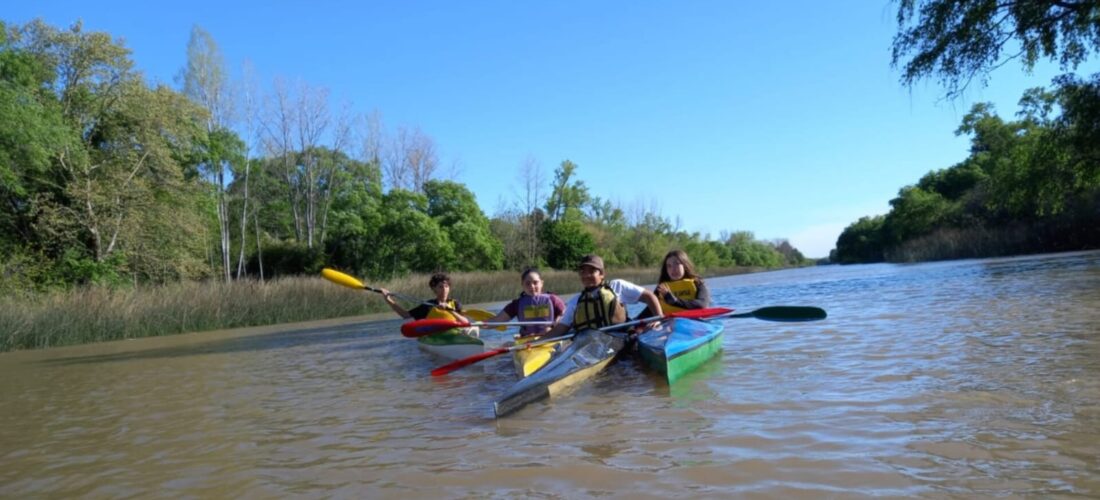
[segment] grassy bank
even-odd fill
[[[371,292],[359,292],[333,284],[319,277],[296,277],[265,282],[189,282],[162,286],[113,289],[89,287],[25,298],[8,297],[0,299],[0,351],[38,348],[200,331],[342,317],[389,311],[380,296]],[[521,289],[518,272],[489,272],[452,274],[454,295],[465,304],[504,301],[517,296]],[[431,297],[426,275],[413,275],[387,282],[368,282],[372,286],[379,286],[413,297]],[[547,290],[564,296],[579,291],[580,284],[574,271],[548,271],[543,274]],[[654,283],[658,277],[653,269],[613,271],[610,277],[626,279],[641,284]],[[739,269],[714,270],[716,274],[735,274],[751,270]]]

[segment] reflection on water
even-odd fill
[[[846,497],[1099,496],[1100,487],[1100,252],[908,265],[836,266],[727,277],[708,281],[718,304],[745,310],[767,305],[818,305],[829,311],[828,320],[814,323],[771,323],[748,319],[728,319],[723,353],[671,387],[634,360],[623,360],[567,398],[534,405],[507,419],[493,420],[490,402],[514,381],[507,356],[499,356],[438,379],[427,375],[438,364],[397,333],[398,321],[317,324],[287,332],[259,329],[158,338],[0,355],[0,497],[51,496],[417,496],[693,496]],[[490,339],[504,341],[504,333],[489,332]]]

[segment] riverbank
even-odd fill
[[[353,318],[390,312],[377,293],[356,291],[336,285],[319,277],[292,277],[267,282],[245,281],[228,283],[214,282],[190,282],[167,285],[116,289],[89,287],[22,298],[6,297],[0,300],[0,352],[196,332],[340,318]],[[521,289],[517,272],[511,271],[452,274],[453,295],[469,307],[506,301],[516,297]],[[411,275],[386,282],[367,282],[371,287],[382,287],[413,297],[430,297],[426,275]],[[580,284],[573,271],[545,271],[543,275],[546,290],[563,296],[579,292]],[[657,273],[651,269],[630,270],[612,270],[608,277],[626,279],[642,285],[656,282]],[[712,269],[708,277],[763,271],[757,268]]]

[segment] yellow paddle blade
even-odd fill
[[[357,279],[344,273],[328,268],[324,268],[322,271],[322,276],[327,280],[346,287],[358,289],[364,289],[365,285]]]
[[[461,314],[472,321],[486,321],[491,319],[497,315],[486,310],[474,309],[465,309]],[[495,326],[490,328],[492,329],[502,331],[506,330],[507,326]]]

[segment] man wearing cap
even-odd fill
[[[582,258],[577,268],[578,274],[584,290],[568,302],[560,322],[551,329],[545,337],[563,336],[571,327],[579,331],[588,328],[599,328],[625,322],[627,317],[625,305],[643,302],[657,317],[663,314],[658,299],[652,292],[630,282],[618,279],[605,282],[605,270],[602,258],[591,253]]]

